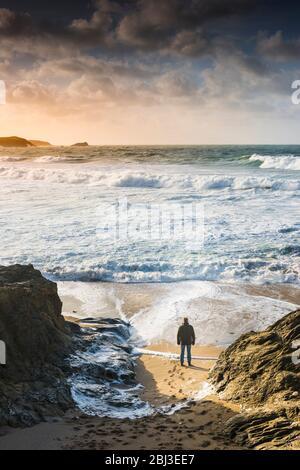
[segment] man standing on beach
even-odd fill
[[[188,318],[184,318],[184,320],[183,324],[179,327],[177,335],[177,344],[182,346],[181,347],[181,351],[180,358],[181,366],[185,365],[184,364],[184,360],[185,348],[187,348],[187,353],[188,365],[191,366],[191,346],[195,344],[195,334],[193,326],[189,324]]]

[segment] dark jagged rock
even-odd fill
[[[260,408],[254,411],[239,415],[231,419],[226,423],[225,432],[240,445],[263,450],[281,448],[295,448],[299,449],[300,427],[299,416],[299,406],[287,403],[283,406],[275,406],[272,411],[267,408]]]
[[[71,330],[61,314],[62,305],[57,293],[57,288],[56,284],[43,278],[40,272],[34,269],[31,265],[27,266],[16,265],[8,267],[0,267],[0,339],[6,343],[7,353],[7,364],[0,366],[0,423],[14,425],[29,425],[38,422],[46,416],[55,414],[59,415],[73,404],[69,387],[65,377],[65,358],[72,349]]]
[[[300,362],[296,352],[300,339],[300,309],[287,315],[266,330],[258,333],[251,332],[242,336],[222,353],[210,375],[210,380],[220,394],[222,398],[236,402],[247,408],[247,413],[234,418],[227,423],[226,429],[229,434],[242,444],[257,448],[285,447],[300,438]]]
[[[7,365],[0,365],[0,424],[29,426],[44,420],[50,416],[58,416],[73,407],[78,406],[88,414],[111,413],[117,408],[119,415],[125,407],[142,406],[136,397],[135,386],[136,386],[134,364],[130,342],[130,325],[120,319],[104,318],[86,318],[80,324],[66,322],[61,314],[62,305],[57,293],[57,285],[46,279],[30,265],[26,266],[15,265],[8,267],[0,267],[0,340],[5,341],[7,348]]]

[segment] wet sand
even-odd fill
[[[224,426],[227,420],[240,412],[239,407],[221,400],[211,392],[204,399],[192,401],[187,408],[182,408],[171,415],[158,414],[134,420],[93,417],[84,416],[79,410],[67,413],[64,418],[58,418],[27,429],[14,429],[4,428],[0,429],[0,449],[68,449],[137,450],[141,449],[158,450],[194,450],[241,449],[224,434]],[[157,407],[168,405],[176,407],[187,399],[191,399],[205,387],[209,371],[216,361],[193,359],[193,367],[180,366],[179,361],[166,356],[143,354],[137,360],[136,369],[137,379],[144,387],[141,393],[142,398]],[[164,294],[169,289],[168,285],[121,285],[105,285],[104,287],[105,295],[112,287],[112,295],[106,299],[106,304],[99,307],[99,314],[105,312],[105,317],[116,316],[116,312],[123,313],[131,319],[143,308],[150,308],[157,297]],[[299,289],[291,286],[252,286],[231,285],[229,290],[252,296],[275,299],[300,305]],[[63,298],[64,304],[64,314],[72,321],[89,316],[84,304],[75,296],[67,295]],[[159,351],[163,353],[179,353],[179,347],[158,338],[147,346],[147,350]],[[221,347],[196,345],[193,349],[193,356],[219,356]],[[211,305],[212,311],[218,307],[224,312],[227,304],[217,298]],[[204,308],[205,302],[193,299],[197,308]],[[114,301],[121,298],[126,301],[121,306]],[[235,321],[224,326],[232,329],[235,325]],[[248,312],[244,312],[243,317],[247,319]],[[261,311],[253,319],[259,318]],[[96,283],[91,289],[98,288]],[[263,313],[268,316],[268,310]]]
[[[239,408],[219,400],[216,395],[211,394],[200,400],[192,401],[187,407],[183,408],[171,415],[156,415],[134,420],[119,420],[104,418],[79,418],[77,425],[79,435],[68,439],[64,443],[64,448],[70,449],[137,450],[141,449],[156,450],[196,450],[241,449],[223,434],[224,423],[239,412]],[[143,399],[158,407],[172,404],[176,406],[195,396],[206,382],[209,370],[213,365],[215,361],[205,361],[193,359],[193,367],[181,366],[177,360],[155,355],[151,356],[147,354],[140,357],[137,362],[137,380],[145,386],[141,394]],[[146,349],[156,352],[177,353],[180,348],[164,342],[150,346]],[[206,356],[218,355],[222,351],[218,348],[196,346],[193,350],[193,355]]]
[[[183,408],[172,415],[163,415],[159,414],[134,420],[124,419],[125,420],[84,416],[79,412],[71,413],[64,418],[41,424],[25,430],[1,430],[9,433],[0,438],[0,450],[7,449],[71,449],[134,450],[145,449],[154,450],[187,449],[191,450],[200,449],[238,449],[239,447],[223,435],[224,423],[231,417],[238,413],[238,408],[223,402],[213,394],[200,401],[193,401],[187,408]],[[144,389],[141,393],[143,398],[156,406],[171,404],[177,405],[186,399],[194,396],[205,383],[209,369],[213,365],[213,361],[202,361],[194,359],[194,367],[181,367],[177,360],[159,356],[143,355],[137,360],[137,379],[144,385]],[[219,354],[220,350],[213,347],[200,347],[194,347],[193,354],[210,356]],[[154,351],[171,352],[178,352],[178,347],[164,343],[148,346]]]
[[[88,317],[118,317],[124,320],[129,320],[135,332],[135,339],[142,340],[146,344],[153,344],[159,341],[166,341],[172,343],[176,340],[177,330],[182,321],[182,316],[188,316],[195,329],[197,344],[205,345],[214,344],[222,347],[227,346],[243,334],[250,331],[260,331],[266,328],[290,311],[295,310],[300,303],[300,289],[290,285],[254,285],[242,283],[225,283],[205,281],[185,281],[177,283],[149,284],[125,284],[96,282],[92,283],[59,283],[59,293],[63,303],[63,314],[81,319]]]

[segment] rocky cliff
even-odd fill
[[[210,375],[210,380],[220,394],[222,398],[239,403],[245,412],[227,423],[226,431],[241,444],[259,449],[276,448],[288,448],[300,443],[300,360],[296,351],[300,346],[300,309],[287,315],[266,330],[258,333],[251,332],[242,336],[227,349],[221,355]]]
[[[0,424],[6,423],[12,425],[29,425],[39,421],[48,415],[59,414],[71,406],[73,402],[65,376],[65,358],[72,349],[71,330],[61,314],[62,305],[57,293],[56,284],[43,278],[40,272],[29,266],[16,265],[8,267],[0,267],[0,340],[5,342],[7,350],[6,365],[0,365]]]
[[[41,147],[50,146],[52,145],[48,142],[39,140],[29,140],[19,137],[15,136],[12,136],[8,137],[0,137],[0,146],[5,147],[18,147],[22,148],[31,147]]]
[[[34,146],[31,142],[26,139],[15,136],[10,136],[12,137],[0,137],[0,146],[7,147],[32,147]]]
[[[29,141],[33,146],[40,147],[47,147],[52,146],[48,141],[36,140],[31,140]]]

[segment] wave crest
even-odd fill
[[[279,169],[296,171],[300,171],[300,156],[288,155],[275,156],[269,155],[265,155],[253,154],[249,159],[249,161],[258,161],[262,162],[259,168],[272,169]]]
[[[25,180],[34,181],[45,181],[50,183],[79,184],[86,184],[104,186],[108,187],[158,189],[168,188],[181,190],[208,191],[215,191],[230,190],[241,191],[248,190],[295,191],[300,190],[300,180],[285,179],[274,177],[240,176],[212,175],[181,175],[183,174],[165,175],[142,172],[108,172],[97,170],[84,170],[58,169],[6,166],[0,166],[0,178]]]

